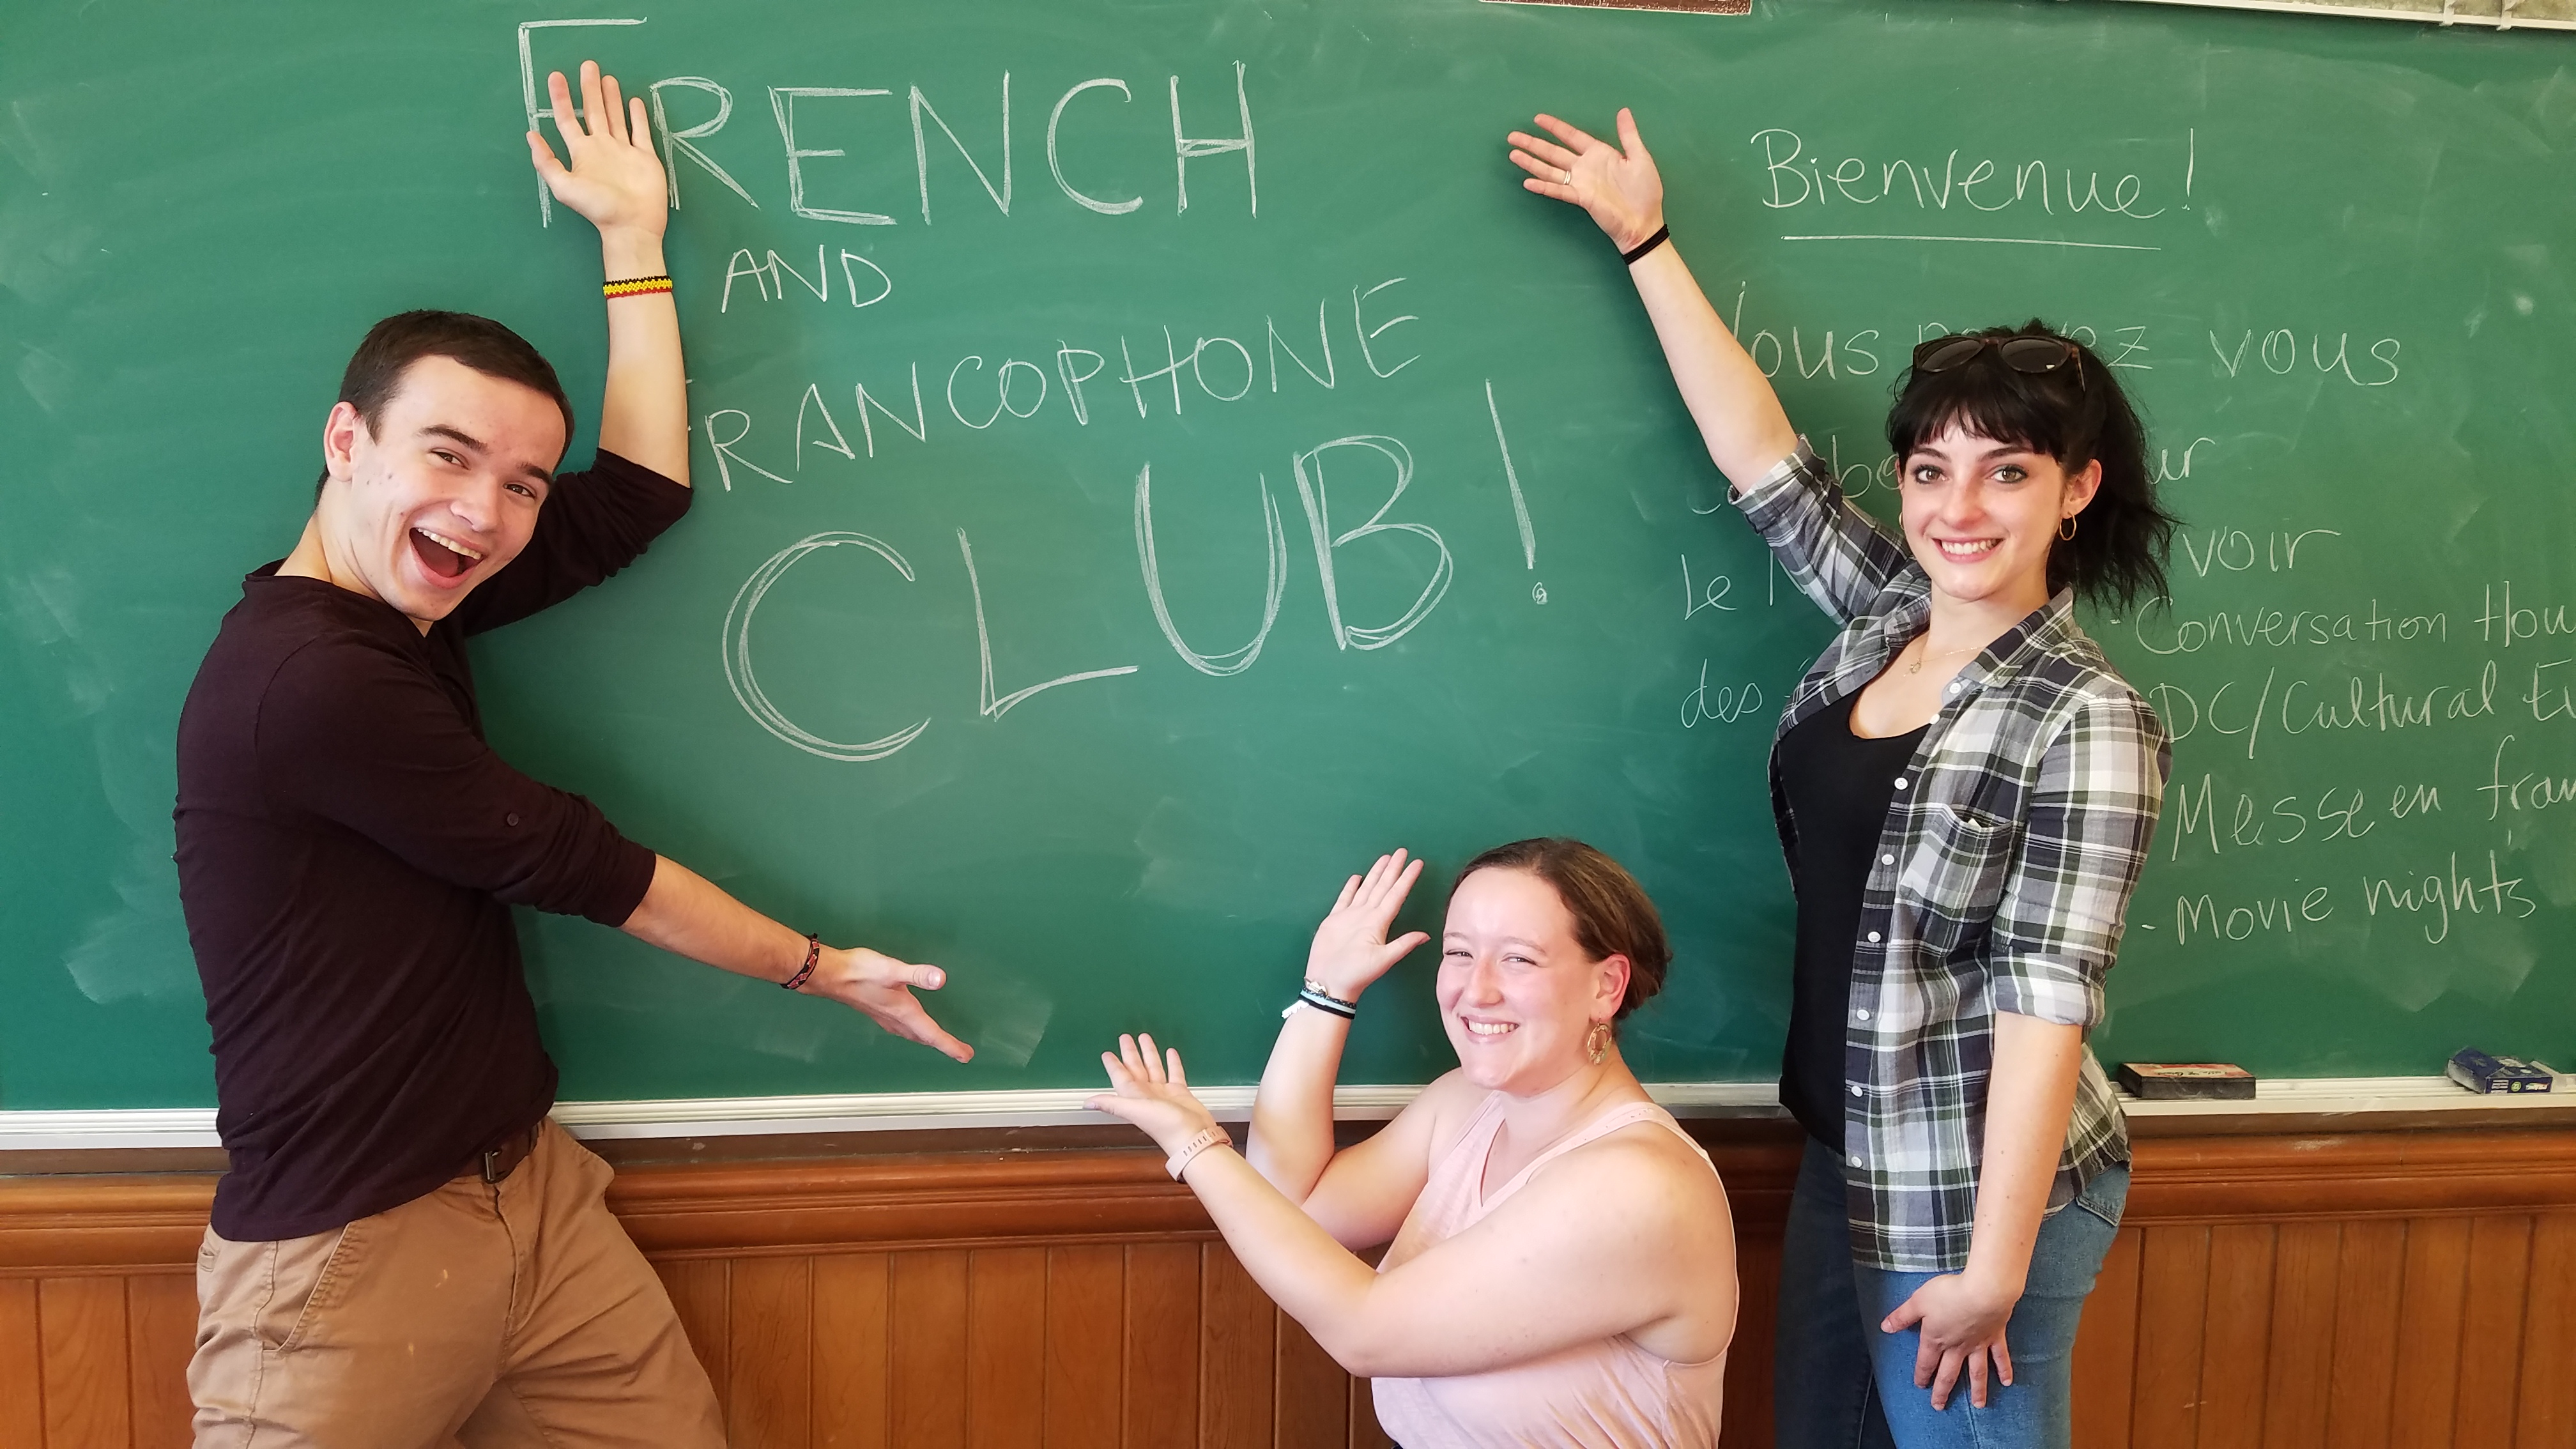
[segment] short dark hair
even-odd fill
[[[529,343],[503,324],[474,314],[424,309],[389,316],[370,328],[345,369],[337,400],[354,405],[372,434],[381,425],[383,413],[409,366],[425,357],[443,356],[488,376],[527,387],[550,398],[561,411],[568,448],[575,426],[573,409],[552,365]],[[328,479],[327,466],[317,484],[317,495]]]
[[[2000,339],[2030,335],[2062,341],[2074,350],[2073,364],[2036,374],[2007,367],[1992,347],[1959,367],[1926,373],[1909,366],[1901,376],[1885,434],[1901,471],[1905,457],[1953,426],[2009,445],[2047,454],[2071,474],[2094,460],[2103,465],[2100,487],[2077,521],[2076,537],[2051,545],[2047,583],[2052,592],[2071,586],[2096,603],[2123,606],[2167,595],[2165,564],[2178,521],[2157,499],[2140,419],[2110,370],[2091,349],[2034,319],[2020,328],[1996,327],[1964,335]]]
[[[1532,873],[1553,887],[1573,920],[1577,942],[1592,962],[1625,955],[1631,968],[1625,995],[1614,1019],[1623,1018],[1663,987],[1671,952],[1659,914],[1641,884],[1611,857],[1581,841],[1562,837],[1539,837],[1497,846],[1476,856],[1460,872],[1450,894],[1477,870],[1512,869]]]

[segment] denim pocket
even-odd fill
[[[2123,1164],[2106,1168],[2095,1176],[2076,1200],[2076,1205],[2116,1232],[2123,1214],[2130,1177],[2130,1168]]]

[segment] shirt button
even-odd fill
[[[1864,1090],[1861,1084],[1856,1082],[1850,1084],[1849,1091],[1855,1097],[1860,1097],[1864,1095]]]
[[[1891,865],[1895,863],[1895,857],[1891,854],[1883,854],[1880,859],[1882,864]]]
[[[1907,788],[1908,782],[1906,778],[1900,776],[1894,782],[1894,788],[1901,790]]]
[[[1866,1169],[1867,1165],[1866,1159],[1861,1155],[1855,1154],[1850,1157],[1850,1162],[1853,1167]]]
[[[505,824],[510,827],[516,828],[520,822],[520,817],[515,811],[505,814]]]
[[[1959,683],[1954,681],[1947,686],[1947,693],[1954,695],[1960,691],[1961,687]]]
[[[1857,1019],[1864,1022],[1868,1021],[1870,1017],[1870,1012],[1866,1009],[1858,1009],[1855,1014]]]
[[[1878,943],[1881,939],[1881,933],[1872,931],[1867,934],[1866,940],[1871,943]]]

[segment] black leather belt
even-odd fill
[[[459,1176],[478,1179],[488,1184],[498,1184],[507,1178],[531,1153],[543,1124],[542,1120],[523,1129],[481,1153]]]

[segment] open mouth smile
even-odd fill
[[[485,557],[484,553],[456,540],[427,529],[415,527],[408,532],[412,550],[423,566],[434,578],[450,581],[459,579]]]

